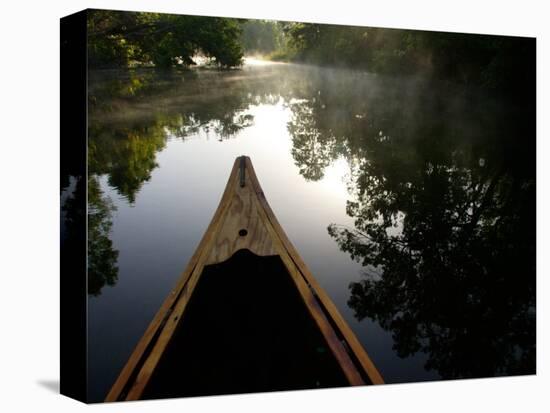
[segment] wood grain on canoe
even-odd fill
[[[342,369],[350,385],[359,385],[367,383],[377,384],[384,383],[381,375],[331,300],[317,282],[286,235],[266,200],[249,157],[242,157],[235,160],[224,194],[208,228],[176,286],[164,302],[137,345],[107,396],[106,401],[135,400],[140,398],[185,312],[186,308],[205,266],[222,262],[228,259],[238,250],[247,249],[260,256],[278,255],[286,267],[305,305]]]

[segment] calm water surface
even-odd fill
[[[242,70],[220,71],[202,69],[186,72],[159,72],[152,70],[91,72],[89,84],[89,390],[91,400],[102,401],[147,326],[194,251],[217,206],[235,157],[244,154],[250,156],[270,205],[298,251],[355,332],[388,383],[534,373],[535,359],[535,200],[534,113],[528,105],[511,106],[467,87],[412,78],[382,77],[363,72],[297,65],[249,63]],[[66,183],[73,196],[78,196],[80,186],[73,177]]]

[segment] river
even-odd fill
[[[242,69],[225,71],[202,68],[185,71],[157,71],[153,69],[91,71],[89,75],[88,177],[89,237],[88,363],[90,400],[102,401],[148,324],[191,257],[218,204],[236,156],[250,155],[266,197],[285,231],[322,287],[326,290],[388,383],[535,373],[535,155],[534,113],[531,108],[502,101],[474,88],[416,77],[398,78],[351,70],[249,60]],[[75,181],[70,179],[67,191],[74,191]]]

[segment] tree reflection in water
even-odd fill
[[[112,214],[115,208],[111,200],[102,193],[98,180],[102,176],[107,176],[107,182],[131,204],[135,203],[136,197],[145,182],[149,181],[153,170],[158,166],[156,160],[157,153],[164,149],[169,136],[182,139],[199,132],[211,133],[220,140],[232,138],[244,128],[253,125],[253,116],[244,112],[251,103],[270,99],[269,96],[252,95],[243,90],[238,93],[233,89],[228,93],[205,94],[202,90],[204,83],[197,81],[198,73],[191,71],[183,73],[168,71],[139,70],[135,71],[99,71],[90,73],[88,163],[88,294],[98,296],[105,285],[114,286],[118,277],[118,251],[114,248],[110,235],[112,224]],[[80,178],[74,196],[82,196],[84,192],[83,182]],[[65,208],[70,214],[71,204],[70,199]]]
[[[88,294],[94,296],[98,296],[105,285],[113,286],[116,282],[118,277],[118,269],[117,265],[118,251],[114,248],[110,235],[112,224],[112,214],[116,209],[110,198],[104,195],[100,188],[99,183],[95,177],[91,177],[88,181]]]
[[[345,158],[351,167],[350,196],[346,211],[354,220],[354,229],[331,224],[328,231],[342,249],[364,265],[364,277],[351,285],[349,304],[358,319],[371,318],[393,334],[395,350],[402,358],[422,351],[427,357],[426,369],[437,371],[443,379],[533,373],[535,369],[535,136],[533,85],[525,85],[524,95],[497,99],[466,87],[417,79],[386,78],[356,71],[343,71],[291,65],[263,71],[165,73],[146,71],[95,79],[91,74],[90,100],[89,167],[92,183],[104,175],[113,188],[132,204],[157,165],[155,155],[165,147],[168,137],[185,139],[202,131],[224,141],[255,122],[247,109],[260,104],[281,102],[292,111],[287,127],[292,143],[291,153],[301,175],[309,181],[322,180],[325,169],[338,158]],[[116,251],[108,240],[110,213],[109,203],[97,192],[95,207],[104,222],[98,226],[98,243],[104,246],[103,257],[112,270],[104,270],[96,291],[116,280]]]
[[[200,86],[196,82],[197,73],[187,72],[184,77],[174,72],[143,70],[111,74],[100,71],[91,75],[89,144],[89,173],[96,176],[107,174],[109,185],[113,187],[131,203],[133,203],[143,184],[150,180],[152,171],[157,167],[156,154],[165,148],[168,137],[172,136],[184,139],[202,129],[206,132],[210,131],[220,139],[228,139],[236,135],[239,131],[253,123],[252,116],[242,112],[249,106],[242,96],[221,95],[207,105],[200,101],[208,97],[201,96]],[[187,101],[185,105],[179,105],[177,100],[185,96],[196,94],[198,102],[194,100]],[[181,87],[187,77],[191,78],[190,87]],[[151,99],[156,106],[150,104]]]
[[[62,248],[67,248],[67,254],[78,254],[79,245],[87,242],[88,253],[87,260],[87,284],[88,294],[92,296],[99,296],[103,287],[107,285],[113,286],[117,282],[118,272],[117,261],[119,252],[113,246],[110,236],[112,224],[112,213],[116,209],[109,197],[105,196],[101,190],[96,177],[90,177],[88,181],[87,204],[87,216],[86,212],[86,180],[81,176],[62,173],[62,180],[62,199],[61,234]],[[87,233],[83,230],[87,227]]]
[[[468,92],[449,101],[453,86],[442,84],[436,92],[403,93],[397,98],[365,91],[364,99],[349,100],[356,85],[339,83],[338,88],[331,88],[329,82],[312,98],[294,102],[292,109],[294,116],[289,127],[293,140],[293,155],[302,175],[309,180],[321,179],[324,167],[343,155],[353,167],[347,212],[354,220],[354,229],[332,224],[327,229],[341,249],[365,266],[362,281],[351,283],[349,304],[358,319],[372,318],[393,335],[395,351],[403,358],[421,351],[427,355],[426,369],[437,371],[442,378],[462,378],[535,373],[535,139],[533,97],[525,95],[519,104],[500,104],[480,94]]]

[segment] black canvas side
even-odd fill
[[[60,288],[60,361],[60,393],[86,403],[87,397],[87,273],[86,259],[87,255],[87,166],[87,31],[86,24],[88,11],[82,11],[62,18],[60,22],[60,126],[61,140],[60,145],[61,173],[61,242],[60,267],[61,271]]]

